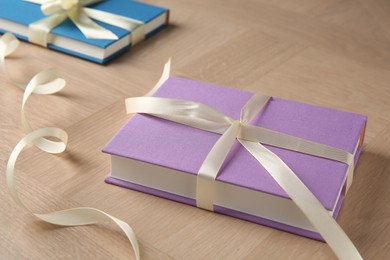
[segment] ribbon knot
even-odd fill
[[[126,98],[126,107],[127,113],[144,113],[221,135],[204,160],[197,174],[196,201],[197,207],[213,211],[215,187],[215,180],[220,170],[222,165],[236,140],[257,160],[290,197],[303,212],[340,259],[362,259],[355,247],[337,223],[308,188],[283,161],[283,160],[263,145],[265,144],[345,163],[349,166],[347,190],[352,179],[353,171],[354,156],[347,151],[299,138],[251,124],[251,123],[272,97],[259,94],[253,95],[240,111],[240,119],[236,120],[209,106],[201,103],[167,98],[151,97],[169,76],[170,62],[167,62],[162,77],[153,89],[143,97]]]
[[[215,187],[215,180],[221,167],[236,139],[240,140],[242,134],[242,130],[248,125],[250,121],[254,119],[268,102],[271,97],[260,94],[255,94],[243,107],[240,112],[240,120],[235,120],[231,119],[232,122],[216,143],[205,159],[198,173],[197,183],[196,202],[198,207],[208,210],[213,211]]]
[[[42,4],[41,9],[42,13],[48,15],[61,12],[66,12],[73,8],[78,7],[79,7],[79,0],[53,0]]]
[[[51,15],[29,25],[28,37],[30,42],[46,47],[48,43],[52,42],[52,38],[50,32],[53,28],[64,22],[68,18],[72,21],[75,26],[82,32],[85,37],[90,39],[119,40],[118,36],[109,30],[97,24],[94,20],[97,20],[126,30],[131,31],[131,44],[134,45],[145,38],[145,32],[144,23],[140,21],[126,17],[87,7],[87,6],[101,2],[106,0],[23,0],[23,1],[41,4],[41,10],[44,15]]]

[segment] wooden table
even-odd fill
[[[167,59],[172,58],[172,74],[252,91],[261,91],[267,94],[317,105],[367,114],[369,119],[363,152],[355,172],[355,179],[338,218],[339,223],[366,259],[385,259],[390,257],[390,116],[390,2],[385,0],[361,1],[357,0],[343,1],[300,0],[296,1],[249,1],[147,0],[146,2],[171,8],[171,24],[168,29],[134,48],[107,66],[102,66],[26,43],[22,43],[18,51],[8,63],[14,77],[20,77],[25,80],[44,68],[59,67],[68,85],[60,94],[48,96],[32,95],[27,104],[28,118],[34,127],[55,126],[63,128],[69,133],[70,141],[66,152],[58,156],[46,154],[33,147],[26,148],[17,164],[17,185],[23,201],[35,211],[44,212],[78,206],[96,207],[124,220],[134,228],[139,239],[143,259],[327,259],[336,257],[326,244],[263,226],[206,211],[149,195],[106,184],[102,181],[109,171],[110,158],[100,150],[128,118],[124,109],[124,98],[142,95],[155,84]],[[0,259],[127,259],[133,257],[133,252],[123,233],[115,225],[108,223],[94,226],[62,228],[41,222],[20,208],[11,199],[2,176],[0,183]],[[2,77],[0,100],[1,123],[0,132],[0,170],[4,173],[7,159],[14,146],[23,136],[20,124],[20,109],[23,92]]]

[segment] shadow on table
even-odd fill
[[[389,202],[390,194],[390,172],[389,174],[390,158],[386,155],[373,153],[369,151],[363,151],[355,171],[353,183],[349,192],[346,197],[338,219],[338,221],[345,231],[356,245],[358,249],[376,250],[372,245],[378,241],[378,247],[383,246],[383,241],[380,237],[385,236],[389,236],[390,218],[390,206]],[[365,255],[363,250],[362,254]]]
[[[173,33],[179,28],[179,26],[175,24],[168,24],[158,31],[143,41],[133,47],[132,47],[126,52],[113,59],[106,64],[106,66],[110,66],[112,64],[117,64],[117,65],[130,62],[132,58],[132,56],[140,55],[145,50],[158,43],[166,38],[170,38]],[[171,53],[167,53],[167,59],[172,55]]]

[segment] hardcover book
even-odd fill
[[[220,135],[144,114],[135,114],[102,150],[111,155],[111,175],[106,178],[105,182],[195,206],[197,173],[208,153],[218,139]],[[277,183],[250,153],[236,141],[216,179],[215,186],[214,211],[220,213],[316,239],[322,240],[320,235],[300,210]],[[353,154],[356,165],[361,151],[367,117],[363,115],[326,108],[273,97],[251,124],[341,149]],[[281,158],[318,199],[335,219],[338,215],[345,193],[348,166],[343,163],[310,155],[265,145],[270,150]],[[240,116],[240,110],[253,94],[242,90],[223,87],[176,77],[169,77],[153,96],[195,101],[206,104],[237,120]]]
[[[98,21],[94,21],[99,25],[113,32],[118,38],[117,40],[87,39],[82,32],[68,19],[51,30],[50,34],[51,40],[47,47],[62,52],[88,60],[98,63],[106,63],[127,50],[132,46],[131,39],[131,33],[127,30],[105,23]],[[164,8],[154,6],[131,0],[106,0],[87,7],[90,8],[137,20],[144,23],[145,29],[145,38],[149,37],[161,30],[164,26],[168,24],[169,16],[169,10]],[[28,41],[28,29],[29,25],[46,17],[42,12],[39,4],[32,3],[21,0],[0,0],[0,33],[11,32],[15,34],[19,39]]]

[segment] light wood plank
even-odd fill
[[[17,183],[23,201],[34,210],[47,211],[79,206],[97,207],[128,222],[138,234],[143,259],[335,259],[334,255],[326,244],[263,226],[205,211],[160,198],[106,184],[102,181],[109,172],[110,164],[109,157],[100,150],[129,117],[124,110],[124,97],[142,95],[155,84],[167,59],[172,57],[172,74],[251,91],[260,91],[272,95],[328,107],[367,114],[369,119],[363,153],[356,169],[354,182],[341,211],[338,221],[366,259],[386,259],[390,257],[390,192],[389,188],[390,101],[390,33],[389,2],[384,0],[310,1],[219,0],[195,1],[146,0],[145,2],[171,8],[171,26],[159,34],[134,48],[105,67],[26,43],[7,61],[13,77],[26,81],[41,69],[59,67],[68,84],[62,93],[50,96],[32,95],[27,105],[28,115],[33,127],[56,126],[67,129],[70,138],[68,150],[62,155],[48,155],[31,146],[23,152],[17,166]],[[2,259],[126,259],[134,257],[131,247],[123,234],[112,224],[72,228],[61,228],[40,222],[15,205],[7,193],[4,176],[0,181],[0,250]],[[4,172],[8,156],[14,146],[23,135],[20,125],[20,110],[22,91],[16,88],[2,75],[0,79],[0,171]]]

